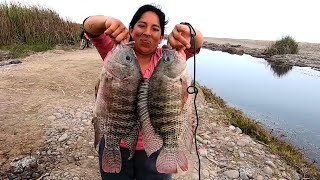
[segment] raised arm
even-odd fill
[[[97,37],[104,33],[116,42],[118,42],[129,39],[129,32],[125,25],[119,20],[109,16],[91,16],[86,19],[83,21],[84,28],[87,34],[92,37]]]
[[[178,50],[185,50],[191,53],[193,53],[193,45],[190,41],[191,39],[190,30],[188,26],[184,24],[177,24],[170,34],[169,33],[168,41],[168,45],[169,43],[171,47]],[[196,42],[195,44],[197,52],[202,46],[203,44],[203,36],[201,32],[197,29],[195,27],[194,29],[196,32]]]
[[[86,18],[83,23],[84,29],[86,33],[90,38],[92,42],[98,51],[102,59],[104,60],[109,51],[110,51],[115,43],[118,43],[122,41],[128,41],[129,39],[129,35],[128,30],[121,21],[112,17],[108,16],[91,16],[87,18]]]

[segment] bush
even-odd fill
[[[298,52],[298,44],[295,40],[295,39],[290,36],[285,36],[278,40],[265,50],[265,54],[270,56],[280,54],[297,54]]]

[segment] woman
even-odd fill
[[[162,54],[162,48],[158,48],[158,46],[164,38],[164,29],[167,22],[165,19],[165,14],[158,8],[152,5],[145,5],[140,7],[134,15],[129,25],[129,29],[127,29],[121,21],[112,17],[100,16],[91,16],[84,20],[84,28],[87,34],[91,39],[98,51],[103,61],[114,44],[131,40],[135,41],[134,50],[144,77],[149,79],[158,61]],[[101,163],[101,159],[104,146],[104,140],[101,141],[99,151],[100,170],[102,179],[111,180],[113,179],[128,180],[134,179],[139,180],[145,179],[158,180],[172,179],[170,174],[162,174],[157,171],[155,166],[157,157],[159,152],[154,153],[148,159],[144,150],[141,132],[140,132],[134,157],[130,160],[128,160],[129,152],[125,143],[121,141],[122,168],[120,173],[105,173],[102,168]],[[191,38],[189,26],[182,24],[177,24],[168,37],[168,45],[184,54],[187,59],[193,56],[193,48],[190,42]],[[202,33],[195,29],[196,33],[196,38],[195,49],[199,52],[203,42]]]

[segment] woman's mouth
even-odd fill
[[[141,39],[141,43],[147,45],[151,44],[151,41],[150,41],[146,39]]]

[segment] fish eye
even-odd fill
[[[131,60],[130,56],[126,56],[126,60],[130,62]]]

